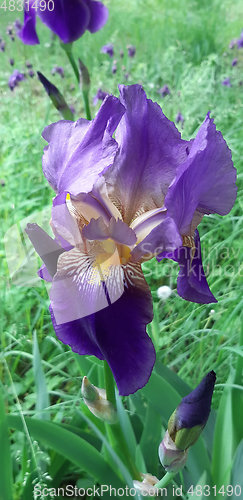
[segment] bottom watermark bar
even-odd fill
[[[135,497],[136,495],[141,496],[154,496],[155,494],[161,496],[167,496],[167,489],[163,488],[157,489],[151,486],[148,492],[147,488],[144,492],[140,491],[140,495],[135,488],[130,488],[127,486],[124,488],[115,488],[110,485],[105,485],[95,486],[87,488],[79,488],[76,486],[70,485],[66,485],[65,488],[61,487],[57,488],[50,488],[44,487],[44,488],[37,484],[34,486],[33,495],[34,499],[39,498],[41,499],[48,496],[53,497],[75,497],[73,498],[82,497],[103,497],[103,495],[107,493],[111,496],[124,497]]]

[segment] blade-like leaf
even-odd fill
[[[0,385],[0,500],[12,500],[13,496],[13,483],[12,464],[10,448],[10,443],[8,433],[8,427],[7,418],[5,410],[5,403],[2,391],[2,387]]]
[[[74,434],[61,426],[51,422],[43,421],[27,417],[26,422],[30,435],[36,440],[48,446],[64,456],[67,459],[74,463],[97,479],[100,484],[111,484],[115,487],[121,487],[125,485],[122,482],[110,467],[98,451],[83,439],[75,434]],[[18,416],[8,415],[8,427],[24,432],[24,428],[21,418]]]
[[[123,405],[120,397],[119,396],[117,390],[116,393],[116,402],[119,421],[126,441],[133,458],[135,458],[136,449],[137,445],[136,440],[132,426],[128,415]]]
[[[50,406],[50,401],[49,394],[47,388],[45,376],[42,364],[42,360],[40,355],[36,331],[33,331],[33,365],[34,377],[36,389],[36,409],[38,413],[37,418],[46,420],[50,420],[50,412],[40,412]]]
[[[213,482],[219,489],[223,484],[225,487],[231,483],[231,468],[233,457],[233,439],[234,435],[233,426],[232,403],[232,387],[230,387],[234,379],[234,371],[232,370],[230,374],[221,397],[216,421],[213,446],[212,467],[212,474]]]
[[[232,477],[233,495],[231,498],[234,500],[241,498],[241,497],[243,493],[243,475],[242,470],[243,472],[243,440],[242,440],[239,445],[236,452],[234,459],[234,461],[232,471]]]
[[[147,469],[153,475],[157,476],[158,472],[158,462],[159,464],[158,455],[158,447],[162,439],[161,436],[161,418],[154,406],[150,404],[147,409],[144,428],[142,436],[140,443],[141,449],[145,458]]]

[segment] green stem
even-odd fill
[[[129,470],[132,477],[134,479],[141,481],[141,476],[136,466],[127,444],[125,439],[119,422],[116,423],[109,426],[109,434],[112,434],[117,448],[121,453],[123,457],[125,464]],[[110,401],[116,408],[115,388],[115,384],[113,375],[108,363],[104,360],[104,371],[106,394],[107,400]]]
[[[167,472],[163,478],[157,483],[152,487],[155,488],[165,488],[172,480],[176,474],[177,473],[171,473]]]
[[[80,85],[80,76],[78,67],[73,57],[72,50],[72,45],[71,43],[67,44],[65,44],[61,42],[61,46],[66,53],[75,75],[79,85]],[[85,90],[81,89],[83,98],[86,116],[87,120],[91,120],[91,114],[89,105],[88,92]]]

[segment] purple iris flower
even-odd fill
[[[95,106],[97,104],[98,100],[104,101],[104,100],[108,94],[105,92],[101,90],[103,89],[99,88],[94,98],[93,99],[93,106]]]
[[[13,91],[16,86],[17,86],[20,81],[25,80],[25,78],[24,74],[20,72],[16,69],[15,69],[10,77],[8,82],[9,88]]]
[[[101,52],[105,54],[107,54],[112,58],[114,55],[114,49],[113,44],[109,43],[111,44],[104,45],[101,49]]]
[[[11,58],[9,60],[10,65],[13,66],[14,66],[14,60],[15,59]]]
[[[108,17],[108,9],[100,1],[92,0],[55,0],[55,7],[53,10],[45,9],[39,5],[37,11],[34,7],[36,3],[35,0],[30,0],[24,6],[24,22],[23,26],[17,33],[22,42],[29,45],[34,45],[40,43],[36,31],[36,14],[43,23],[61,39],[63,43],[71,43],[77,40],[88,30],[92,33],[94,33],[101,29],[107,21]]]
[[[128,45],[127,48],[128,52],[128,56],[132,58],[135,56],[136,51],[136,47],[132,45]]]
[[[238,62],[238,58],[234,58],[231,63],[231,66],[236,66]]]
[[[81,118],[78,122],[63,121],[47,126],[42,135],[48,143],[44,150],[43,169],[45,177],[57,194],[53,202],[51,226],[55,236],[55,241],[35,225],[28,225],[27,233],[44,263],[38,275],[51,283],[50,310],[55,331],[59,339],[81,355],[94,355],[108,362],[114,375],[120,394],[127,396],[147,384],[155,361],[155,351],[151,340],[146,332],[146,326],[153,318],[152,296],[142,272],[141,263],[156,256],[177,259],[181,267],[178,284],[178,293],[188,300],[205,303],[215,301],[204,276],[201,262],[199,236],[195,230],[205,214],[227,214],[233,206],[236,196],[236,172],[232,163],[230,150],[208,114],[195,139],[191,141],[183,141],[175,125],[166,118],[158,104],[149,100],[140,85],[126,86],[120,85],[120,100],[110,95],[106,97],[92,123]]]
[[[230,78],[228,77],[224,79],[221,83],[223,86],[232,87],[232,85],[230,81]]]
[[[33,70],[31,69],[29,69],[28,72],[29,77],[33,78],[35,74]]]
[[[165,97],[166,95],[170,95],[170,91],[167,85],[165,84],[163,87],[158,90],[158,93],[161,94],[161,97]]]
[[[175,119],[176,123],[182,122],[181,123],[183,124],[184,123],[184,119],[183,115],[179,112],[178,112],[176,117],[176,121]]]

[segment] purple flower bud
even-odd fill
[[[159,92],[157,93],[161,94],[161,97],[165,97],[166,95],[170,95],[170,91],[167,85],[165,85],[157,91]]]
[[[237,41],[238,40],[235,39],[231,40],[231,41],[229,45],[229,48],[232,49],[234,48],[237,43]]]
[[[14,35],[10,36],[11,41],[14,42],[15,41],[15,37],[13,36]]]
[[[241,36],[240,39],[237,40],[237,45],[238,49],[243,48],[243,36]]]
[[[100,100],[103,101],[108,94],[105,92],[101,90],[103,89],[99,88],[97,92],[97,93],[93,99],[93,105],[94,107],[97,103],[99,99]]]
[[[6,43],[3,39],[0,44],[0,49],[3,53],[5,50]]]
[[[14,66],[14,60],[15,59],[11,58],[9,60],[10,65],[13,66]]]
[[[16,69],[15,69],[9,79],[8,83],[10,90],[12,90],[13,91],[16,86],[17,86],[20,81],[25,80],[25,78],[24,74],[20,72]]]
[[[170,437],[180,450],[184,450],[191,446],[195,443],[207,422],[210,411],[213,392],[216,379],[216,375],[214,371],[210,371],[203,379],[200,383],[188,396],[184,397],[179,405],[170,418],[168,424],[168,432]]]
[[[120,57],[123,58],[124,56],[124,51],[122,50],[120,50]]]
[[[117,68],[116,61],[114,61],[112,67],[111,71],[112,69],[112,74],[115,74],[117,70]]]
[[[227,77],[226,79],[221,82],[221,83],[223,86],[232,87],[232,85],[230,81],[230,78]]]
[[[113,44],[106,44],[108,45],[104,45],[101,49],[101,52],[107,54],[112,58],[114,55],[114,53]]]
[[[32,68],[32,64],[28,61],[27,60],[25,64],[27,68]]]
[[[33,70],[31,69],[29,69],[28,73],[29,77],[33,78],[35,74]]]
[[[63,67],[61,67],[57,66],[56,69],[56,73],[58,73],[63,79],[64,77],[64,71]]]
[[[236,66],[238,62],[238,58],[234,58],[231,63],[231,66]]]
[[[10,25],[9,25],[6,30],[7,35],[13,35],[13,27]]]
[[[20,31],[22,29],[22,25],[21,21],[17,18],[14,23],[14,26],[16,31]]]
[[[128,56],[132,58],[135,56],[136,51],[136,47],[132,45],[128,45],[127,48],[128,52]]]
[[[176,119],[176,123],[177,123],[181,122],[183,125],[184,121],[184,118],[182,114],[181,115],[180,110],[177,114]]]

